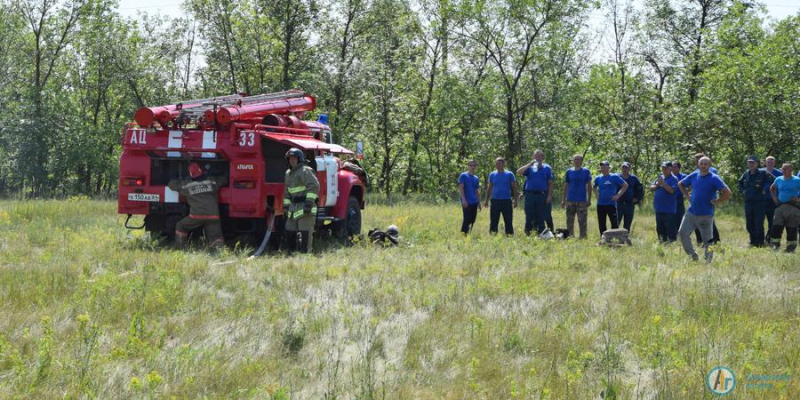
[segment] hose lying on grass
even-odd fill
[[[267,210],[269,217],[267,227],[264,237],[259,247],[253,254],[250,258],[261,256],[265,250],[269,241],[273,227],[275,217],[274,210],[269,206]]]

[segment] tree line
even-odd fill
[[[709,153],[723,174],[733,177],[744,168],[746,154],[775,155],[779,160],[798,159],[800,117],[800,14],[777,21],[765,21],[763,6],[749,1],[709,0],[652,0],[640,11],[624,0],[588,2],[581,0],[185,0],[180,19],[151,13],[125,17],[114,0],[0,0],[0,193],[40,197],[77,194],[102,195],[116,191],[121,131],[138,107],[239,92],[256,93],[300,88],[318,97],[318,112],[327,113],[337,142],[354,149],[357,140],[365,143],[365,167],[372,177],[372,190],[389,195],[414,193],[455,194],[455,179],[470,158],[478,160],[484,173],[491,171],[495,156],[504,156],[512,167],[528,162],[536,148],[541,148],[556,171],[568,169],[572,153],[585,154],[589,167],[601,159],[630,162],[639,175],[654,176],[662,159],[688,159],[695,151]],[[592,21],[598,19],[610,34],[601,37]],[[598,57],[598,48],[606,50],[612,57]]]

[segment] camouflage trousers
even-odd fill
[[[580,234],[580,239],[587,239],[587,222],[589,202],[578,202],[566,201],[566,216],[567,228],[572,236],[576,238],[574,227],[574,220],[576,215],[577,215]]]

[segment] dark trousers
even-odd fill
[[[617,210],[615,206],[611,205],[597,205],[597,214],[598,218],[599,228],[601,234],[607,230],[606,217],[610,220],[612,229],[616,229],[619,227],[618,223],[617,214]]]
[[[775,211],[777,207],[773,200],[767,198],[765,206],[765,217],[767,220],[768,227],[766,233],[766,240],[769,240],[770,232],[772,232],[773,227],[773,223]]]
[[[746,222],[746,228],[749,234],[750,246],[760,246],[764,245],[765,236],[764,227],[764,220],[766,212],[766,200],[760,200],[758,201],[748,201],[744,202]]]
[[[682,222],[685,212],[685,206],[684,201],[681,197],[677,202],[677,207],[675,217],[675,226],[679,229],[680,226]]]
[[[524,230],[526,235],[530,235],[531,231],[535,229],[538,234],[540,234],[545,230],[546,210],[547,212],[546,201],[547,196],[546,193],[525,192],[525,226]]]
[[[671,214],[658,212],[656,214],[656,227],[659,241],[666,242],[673,242],[677,240],[677,227],[676,223],[675,214]]]
[[[490,233],[497,233],[500,216],[502,213],[505,229],[505,233],[508,235],[513,235],[513,208],[511,199],[491,199],[490,218]]]
[[[554,227],[552,215],[552,200],[551,202],[546,204],[546,210],[545,221],[548,228],[551,232],[555,232]]]
[[[617,212],[618,224],[622,223],[624,228],[630,232],[630,230],[634,216],[635,209],[635,205],[631,202],[624,202],[626,203],[619,202],[617,205]]]
[[[478,209],[478,203],[470,205],[469,204],[466,208],[462,206],[463,220],[461,230],[462,233],[466,234],[470,232],[474,223],[476,220]]]

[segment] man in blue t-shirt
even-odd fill
[[[679,182],[678,186],[684,196],[690,198],[690,206],[684,217],[679,229],[680,238],[685,252],[697,261],[698,257],[691,239],[691,234],[695,229],[699,229],[702,239],[706,261],[711,262],[714,253],[710,247],[713,242],[713,231],[715,206],[730,198],[731,192],[720,176],[710,172],[711,160],[707,157],[703,157],[698,161],[699,171],[694,172]],[[687,188],[691,188],[691,197],[687,191]],[[717,200],[717,192],[722,194]]]
[[[516,179],[513,172],[505,170],[505,161],[503,157],[498,157],[495,162],[496,170],[490,173],[486,192],[486,199],[484,203],[484,207],[490,207],[490,233],[497,233],[498,229],[500,215],[502,214],[504,222],[505,231],[506,235],[513,235],[513,208],[516,208],[518,193]]]
[[[685,200],[681,191],[677,189],[676,200],[675,227],[679,227],[685,213]],[[688,175],[681,172],[682,166],[681,162],[677,160],[672,161],[672,173],[675,178],[679,182]]]
[[[636,175],[630,173],[631,168],[629,162],[623,162],[621,165],[622,172],[619,176],[628,183],[629,188],[623,194],[617,202],[617,210],[618,224],[622,224],[624,228],[630,232],[631,225],[634,217],[635,205],[641,202],[643,198],[643,187],[639,179]]]
[[[765,196],[766,203],[765,212],[765,218],[767,221],[767,227],[765,241],[770,243],[773,226],[774,213],[777,207],[773,200],[768,187]],[[782,172],[780,168],[776,168],[776,159],[772,156],[765,157],[765,166],[764,170],[775,178],[782,176]]]
[[[720,241],[720,237],[719,232],[714,221],[712,225],[713,237],[712,244],[716,244]],[[696,168],[693,172],[699,172],[699,160],[704,157],[708,157],[703,153],[696,153],[694,157],[695,157],[695,162]],[[699,246],[703,244],[701,237],[700,229],[695,229],[695,236],[697,245]],[[718,175],[717,169],[712,166],[709,169],[710,172]]]
[[[628,189],[628,183],[619,176],[615,174],[610,174],[610,165],[608,161],[603,161],[600,163],[601,171],[601,175],[596,177],[593,185],[597,199],[597,214],[600,233],[601,235],[607,230],[606,221],[607,216],[611,223],[612,229],[618,229],[617,206],[617,201]]]
[[[517,170],[517,174],[525,176],[526,180],[524,185],[525,209],[525,234],[529,235],[534,228],[540,235],[545,229],[546,216],[548,204],[552,203],[552,195],[553,175],[550,165],[543,163],[544,155],[543,150],[537,149],[534,153],[533,159],[527,164]]]
[[[672,172],[672,162],[663,162],[661,165],[662,174],[660,174],[650,187],[650,191],[654,192],[654,197],[653,204],[656,215],[656,225],[659,241],[671,243],[677,241],[677,226],[675,223],[675,214],[677,211],[677,193],[680,192],[678,188],[678,181]]]
[[[769,188],[774,180],[773,175],[762,169],[759,169],[759,160],[757,156],[752,155],[747,158],[748,170],[744,172],[737,182],[739,190],[744,198],[744,204],[746,223],[746,228],[749,234],[749,243],[751,247],[762,247],[764,244],[764,223],[766,207],[767,202],[765,198],[765,193],[769,193]]]
[[[795,252],[798,242],[798,225],[800,225],[800,177],[793,175],[793,167],[791,163],[784,163],[782,167],[782,176],[777,178],[770,189],[772,199],[774,203],[778,205],[775,212],[773,227],[771,234],[771,244],[775,249],[779,249],[783,229],[785,226],[787,233],[787,252]]]
[[[459,177],[458,182],[458,186],[463,217],[461,231],[465,235],[472,231],[472,227],[477,217],[477,213],[480,209],[479,179],[476,175],[477,163],[474,159],[468,162],[468,171],[462,173]]]
[[[574,232],[574,221],[577,213],[580,234],[580,239],[587,239],[587,223],[588,209],[591,199],[592,188],[591,190],[592,177],[590,171],[582,166],[583,156],[577,154],[573,156],[573,168],[570,168],[565,174],[565,182],[562,197],[561,206],[566,209],[567,228],[572,236],[575,236]]]

